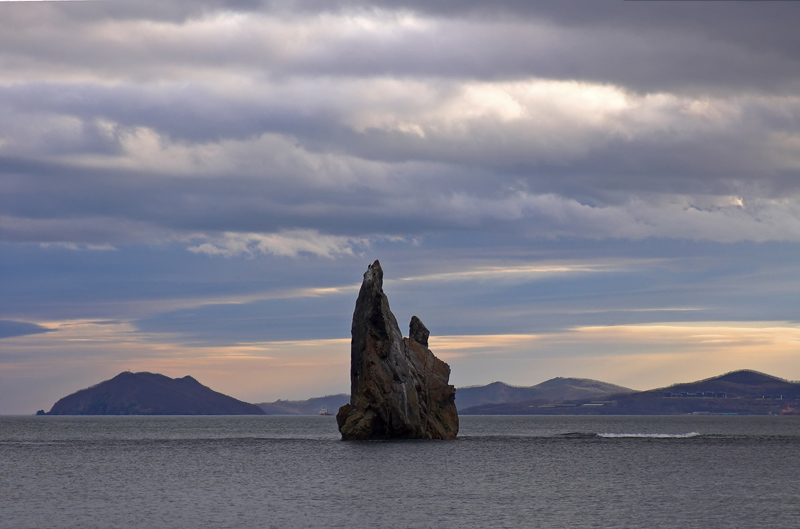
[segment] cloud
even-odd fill
[[[770,91],[784,90],[797,84],[796,55],[800,42],[791,23],[799,9],[792,3],[686,4],[621,4],[612,0],[583,0],[560,6],[545,1],[480,3],[476,2],[381,2],[380,7],[363,1],[231,2],[222,1],[172,2],[137,1],[74,3],[27,3],[24,9],[5,4],[0,42],[15,60],[7,68],[33,78],[33,65],[73,78],[102,74],[138,80],[173,75],[196,77],[211,68],[224,73],[252,68],[267,75],[441,77],[512,79],[534,75],[554,79],[576,79],[627,86],[640,91],[700,89],[730,92],[732,87]]]
[[[4,192],[2,240],[104,247],[133,242],[185,241],[196,233],[220,234],[192,246],[198,253],[342,256],[368,239],[390,236],[415,238],[467,229],[528,237],[648,238],[664,237],[722,241],[797,240],[800,152],[796,32],[786,22],[794,6],[669,5],[587,1],[561,8],[544,2],[450,3],[388,2],[378,8],[362,2],[145,2],[5,7],[0,42],[4,79],[0,86],[0,183]],[[316,232],[319,240],[281,241],[282,233]]]
[[[112,246],[107,244],[76,244],[71,242],[67,243],[62,242],[60,243],[42,243],[39,245],[43,248],[57,247],[77,251],[83,250],[94,251],[113,251],[117,249]]]
[[[0,339],[21,336],[50,332],[50,329],[34,323],[9,320],[0,320]]]
[[[342,100],[327,96],[341,118],[329,138],[321,138],[309,118],[307,127],[284,129],[222,140],[176,138],[142,113],[139,125],[109,121],[99,128],[116,147],[105,153],[80,147],[74,152],[55,152],[47,162],[7,157],[2,176],[9,199],[4,220],[6,240],[106,244],[127,240],[184,238],[196,230],[247,233],[293,229],[329,230],[328,236],[361,237],[465,227],[489,229],[500,224],[532,236],[649,237],[654,236],[721,240],[797,240],[797,213],[791,197],[800,194],[797,185],[797,135],[789,129],[800,104],[790,97],[771,102],[760,98],[700,100],[669,95],[640,97],[615,88],[576,83],[533,80],[521,84],[474,83],[437,90],[418,83],[366,82],[359,112],[346,114],[348,82],[338,87]],[[367,101],[370,90],[387,95],[383,85],[393,87],[386,98]],[[416,108],[407,95],[425,92]],[[372,233],[364,233],[362,218],[371,218]],[[213,118],[199,128],[214,131]]]
[[[296,257],[301,254],[309,254],[330,259],[342,255],[354,255],[354,247],[365,247],[369,242],[365,239],[355,240],[349,238],[323,235],[313,230],[292,230],[271,234],[256,234],[226,233],[207,242],[187,248],[190,252],[229,257],[245,255],[251,257],[258,254],[273,255],[284,257]]]
[[[759,370],[779,376],[797,372],[796,345],[800,336],[800,330],[795,323],[776,322],[693,322],[689,323],[657,323],[641,325],[578,327],[566,332],[522,335],[444,336],[431,341],[434,352],[442,351],[442,355],[454,368],[454,383],[461,386],[486,383],[486,374],[501,366],[510,373],[504,382],[521,385],[529,385],[557,376],[574,376],[603,380],[638,389],[650,389],[717,375],[732,370],[746,368]],[[692,365],[691,375],[687,375],[687,365]]]
[[[0,215],[0,241],[15,243],[37,242],[44,248],[58,247],[75,250],[113,250],[116,243],[129,243],[143,241],[156,244],[173,239],[174,234],[149,222],[110,217],[101,215],[86,215],[82,216],[64,215],[69,218],[61,218],[57,210],[48,213],[48,218],[40,218],[24,215],[15,216],[9,215]]]
[[[535,264],[519,265],[469,267],[463,270],[452,270],[431,274],[405,277],[388,281],[407,282],[482,282],[486,281],[505,282],[525,282],[554,276],[572,274],[586,274],[607,272],[618,272],[626,267],[626,263],[618,261],[612,262],[576,262],[562,261],[560,262],[540,262]]]
[[[169,333],[142,333],[126,322],[98,322],[82,320],[48,322],[49,333],[38,336],[19,336],[5,340],[0,355],[0,375],[5,387],[12,384],[18,389],[13,396],[13,405],[5,403],[4,413],[30,413],[39,408],[49,409],[56,400],[77,390],[110,378],[125,370],[158,372],[174,378],[190,374],[216,390],[252,402],[266,401],[289,397],[308,398],[318,391],[329,394],[347,391],[349,362],[349,339],[334,339],[236,343],[201,347],[176,342]],[[19,381],[48,379],[49,383],[35,388],[20,386]],[[301,378],[305,384],[296,384]]]
[[[116,0],[95,2],[0,2],[0,226],[3,314],[6,336],[0,372],[33,379],[54,368],[49,382],[69,376],[75,386],[46,384],[53,399],[129,368],[197,375],[216,388],[247,386],[249,395],[308,379],[315,383],[294,395],[303,398],[336,385],[328,372],[338,368],[347,382],[347,348],[341,350],[362,270],[376,256],[385,264],[393,309],[424,318],[453,362],[455,383],[486,383],[485,376],[528,385],[552,376],[588,376],[625,384],[679,374],[689,363],[709,377],[748,359],[746,346],[729,359],[711,343],[699,347],[690,332],[631,331],[633,324],[677,324],[704,319],[719,321],[784,320],[795,313],[800,232],[800,39],[798,2],[622,2],[615,0],[382,1],[346,0]],[[764,353],[762,366],[795,366],[786,348],[748,334],[717,330]],[[652,351],[648,339],[675,348]]]

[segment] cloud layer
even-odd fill
[[[355,239],[469,229],[514,231],[522,236],[665,237],[733,241],[799,240],[800,214],[796,207],[800,167],[798,38],[787,21],[798,8],[791,4],[643,5],[593,1],[560,8],[545,2],[482,4],[390,2],[377,9],[365,3],[173,2],[3,4],[0,59],[4,74],[0,89],[0,172],[4,195],[3,240],[105,244],[174,240],[206,235],[207,241],[191,246],[232,256],[213,241],[228,237],[279,237],[294,230]]]
[[[23,397],[51,387],[53,399],[129,367],[200,376],[203,382],[252,400],[270,400],[308,380],[292,397],[312,396],[314,388],[346,389],[346,342],[351,308],[362,270],[377,256],[384,264],[393,307],[402,321],[417,313],[433,331],[463,385],[497,380],[530,385],[548,376],[590,376],[636,387],[674,382],[689,358],[698,379],[737,367],[782,366],[778,376],[800,378],[800,365],[785,344],[796,338],[797,265],[800,250],[800,2],[623,2],[615,0],[386,1],[340,0],[109,0],[88,2],[0,2],[0,300],[0,378],[8,410],[26,410]],[[693,324],[742,340],[748,347],[698,346]],[[648,339],[664,345],[648,351]]]

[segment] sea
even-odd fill
[[[4,416],[0,418],[0,528],[54,528],[692,528],[800,528],[800,416],[462,416],[458,441],[341,441],[334,417],[236,416]]]

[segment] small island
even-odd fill
[[[135,373],[124,372],[111,379],[85,389],[80,390],[57,401],[46,415],[265,415],[261,408],[215,391],[201,384],[190,376],[175,379],[159,374],[144,372]]]

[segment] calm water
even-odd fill
[[[0,528],[266,528],[319,527],[444,528],[471,527],[610,528],[795,528],[800,526],[800,417],[461,417],[460,440],[452,442],[341,442],[333,417],[0,417]]]

